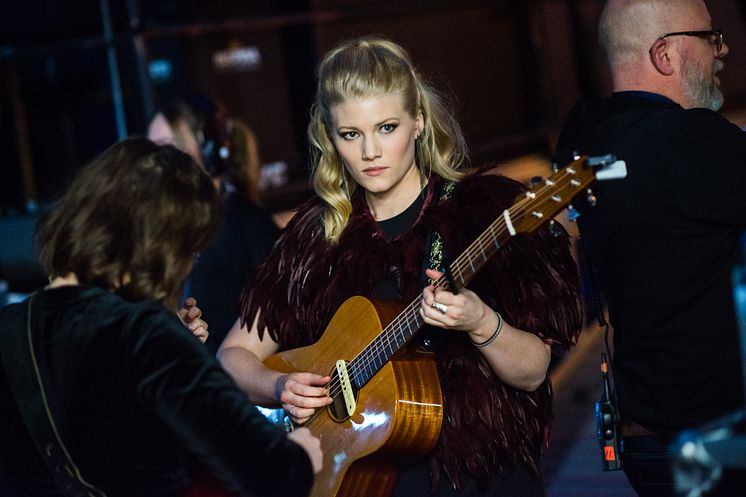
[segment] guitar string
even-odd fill
[[[361,351],[356,357],[349,361],[348,368],[349,376],[354,378],[362,375],[380,356],[380,351],[398,342],[398,336],[405,337],[405,333],[400,331],[405,324],[410,331],[412,322],[418,326],[409,338],[414,335],[421,325],[417,322],[422,319],[418,312],[423,295],[421,294],[412,302]],[[473,268],[474,254],[481,255],[482,264],[491,258],[494,253],[490,253],[485,256],[485,249],[496,252],[499,248],[495,243],[506,230],[502,217],[497,217],[452,264],[451,271],[454,278],[458,277],[464,283],[465,266],[468,259],[469,268]],[[526,194],[508,209],[509,216],[516,223],[520,222],[529,212],[525,204],[537,204],[566,187],[565,180],[569,183],[575,176],[562,169],[556,178],[551,178],[554,183],[551,187],[545,183],[531,196]],[[330,396],[334,397],[341,392],[341,382],[336,375],[327,386]],[[448,284],[445,277],[441,276],[433,284],[444,289]],[[495,224],[500,224],[495,234]]]
[[[398,341],[397,335],[405,336],[403,332],[396,333],[402,328],[402,320],[410,330],[412,320],[410,316],[415,309],[418,311],[422,297],[421,293],[410,305],[354,358],[349,362],[348,369],[349,375],[354,378],[362,375],[380,356],[380,351]],[[463,282],[464,280],[461,268],[465,260],[469,259],[469,266],[473,267],[473,254],[477,252],[477,245],[485,263],[494,253],[489,254],[485,259],[485,246],[491,252],[497,239],[506,232],[503,224],[497,227],[497,234],[494,234],[496,224],[500,224],[501,218],[497,218],[477,238],[454,262],[451,269],[454,277],[458,275]],[[529,210],[524,208],[526,203],[535,204],[553,195],[566,186],[563,182],[571,176],[564,168],[558,176],[552,179],[555,183],[550,187],[545,182],[532,196],[526,195],[508,209],[509,215],[516,223],[522,220]],[[332,398],[340,393],[341,381],[335,376],[328,386]],[[446,278],[440,277],[434,284],[441,287],[447,287]],[[422,319],[418,312],[414,316],[414,324]],[[494,248],[495,252],[499,246]]]

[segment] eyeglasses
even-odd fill
[[[702,38],[709,37],[711,42],[715,45],[718,55],[721,51],[724,43],[724,35],[723,31],[719,29],[714,30],[698,31],[691,31],[673,32],[662,35],[657,39],[664,39],[671,36],[693,36]]]

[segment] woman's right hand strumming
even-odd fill
[[[295,424],[303,424],[311,417],[317,408],[326,406],[332,403],[332,398],[328,395],[327,386],[330,380],[330,376],[323,376],[311,373],[295,372],[280,376],[277,380],[276,387],[276,396],[281,403],[283,408],[291,418]]]
[[[224,340],[218,352],[219,361],[253,403],[270,407],[282,406],[296,425],[306,423],[317,408],[323,407],[332,403],[332,398],[328,395],[327,388],[330,377],[306,372],[281,373],[267,367],[262,363],[265,359],[279,350],[279,345],[271,337],[267,330],[263,333],[263,339],[259,339],[256,318],[250,331],[237,321]]]

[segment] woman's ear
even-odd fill
[[[668,76],[674,73],[674,66],[670,54],[672,51],[672,46],[665,38],[657,39],[649,51],[650,58],[653,65],[659,73]]]

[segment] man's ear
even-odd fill
[[[652,63],[658,72],[664,75],[668,76],[674,73],[674,67],[669,54],[672,50],[673,46],[664,39],[657,39],[650,49],[649,54]]]

